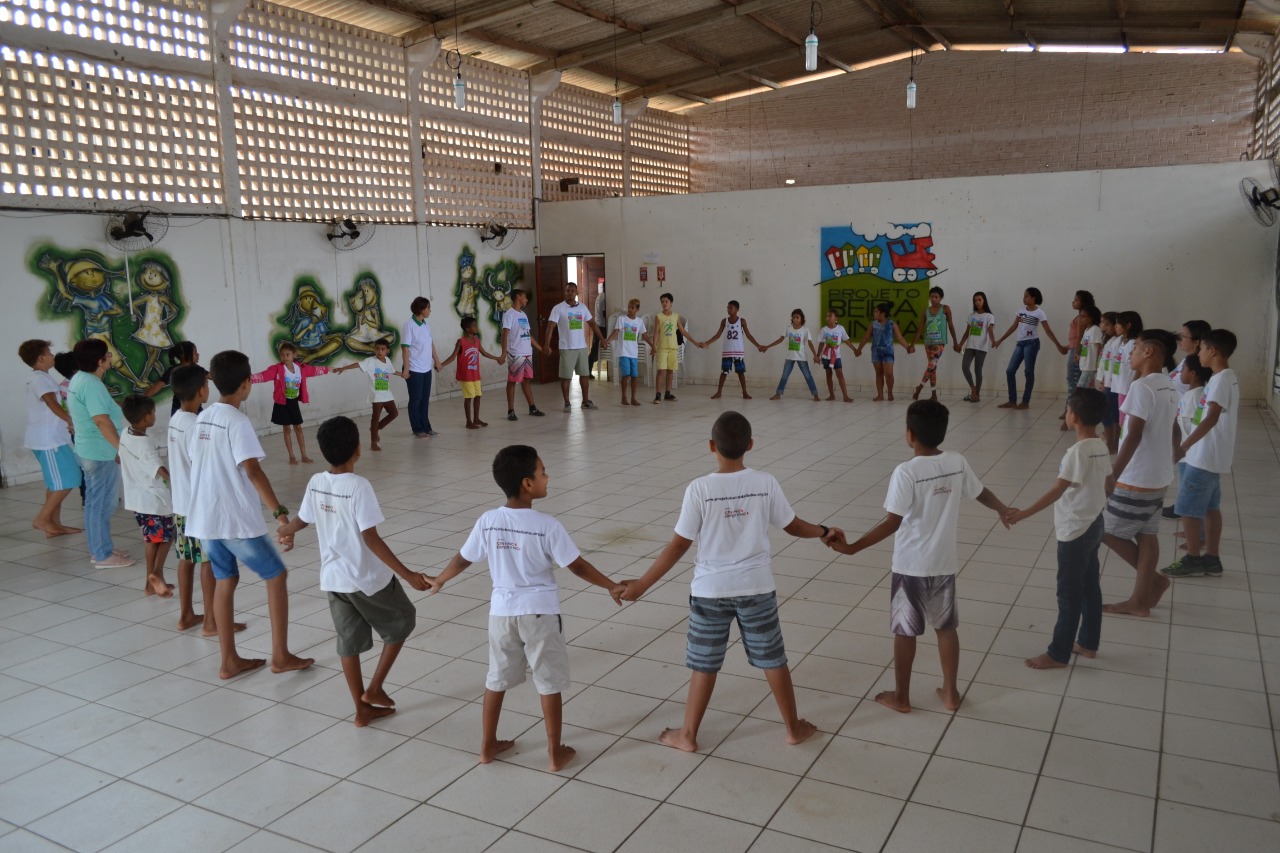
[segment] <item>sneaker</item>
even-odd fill
[[[536,406],[532,406],[529,411],[529,415],[538,417],[545,416],[545,413],[537,408]]]
[[[100,569],[126,567],[134,565],[137,561],[127,556],[121,556],[114,553],[105,560],[94,562],[94,566]]]
[[[506,418],[510,421],[517,421],[518,419],[517,415],[513,411],[509,410]]]
[[[440,434],[434,430],[430,430],[423,434],[428,437],[434,437]]]
[[[595,403],[590,400],[586,400],[582,405],[582,409],[593,409],[597,408]]]
[[[1175,510],[1175,506],[1171,505],[1164,508],[1162,512],[1162,517],[1166,519],[1180,519],[1181,517]]]
[[[1207,577],[1221,577],[1223,573],[1223,566],[1218,555],[1204,555],[1201,559],[1202,561],[1203,575]]]
[[[110,557],[128,558],[131,556],[129,552],[121,549],[114,549],[111,553]],[[94,564],[97,562],[90,556],[88,560],[89,564]]]
[[[1160,570],[1161,574],[1167,577],[1174,578],[1196,577],[1205,574],[1203,557],[1187,555]]]
[[[565,403],[563,407],[563,412],[568,413],[572,412],[572,407],[570,403]]]
[[[677,397],[672,394],[668,392],[663,395],[663,399],[666,401],[677,401]]]

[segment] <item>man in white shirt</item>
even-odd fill
[[[572,411],[570,400],[570,381],[576,372],[579,378],[584,409],[597,408],[589,398],[589,381],[590,375],[586,329],[590,328],[593,334],[602,339],[606,337],[586,307],[577,301],[578,286],[571,282],[565,285],[565,300],[552,309],[544,332],[543,351],[550,352],[552,330],[558,330],[559,372],[565,413]]]

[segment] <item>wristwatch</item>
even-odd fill
[[[281,504],[273,511],[273,519],[277,519],[282,516],[287,516],[289,513],[289,509],[285,505]]]

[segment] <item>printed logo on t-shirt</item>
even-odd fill
[[[969,333],[970,337],[976,337],[980,338],[982,336],[983,328],[983,323],[980,319],[974,318],[970,320]]]
[[[286,373],[284,377],[285,395],[285,399],[297,399],[299,395],[301,380],[301,373],[293,374]]]
[[[517,321],[518,336],[520,340],[530,340],[530,325],[526,317],[520,317]]]
[[[522,550],[517,542],[509,540],[497,539],[494,543],[495,550],[512,551],[518,552]]]
[[[584,322],[582,316],[578,315],[574,315],[570,314],[568,318],[569,322],[568,328],[572,331],[581,331],[584,327]]]
[[[629,342],[634,342],[638,341],[638,324],[624,323],[623,326],[623,340]]]
[[[789,351],[798,352],[801,350],[801,335],[794,332],[788,332],[787,334]]]
[[[750,515],[749,510],[738,508],[731,508],[724,511],[724,518],[727,519],[744,518]]]

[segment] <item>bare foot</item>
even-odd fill
[[[1011,409],[1016,408],[1016,404],[1012,402],[1006,402],[998,405],[998,408],[1005,409]]]
[[[912,395],[913,401],[918,400],[923,387],[922,385],[917,385]]]
[[[354,722],[356,727],[364,727],[374,720],[394,714],[396,709],[389,707],[376,707],[362,701],[357,707],[355,715]]]
[[[487,427],[489,423],[476,419],[475,423],[480,427]]]
[[[272,672],[276,673],[280,673],[303,670],[314,664],[314,658],[301,658],[289,652],[286,657],[279,661],[273,660],[271,666]]]
[[[267,662],[263,659],[247,659],[236,656],[235,658],[224,662],[220,669],[219,675],[221,679],[231,679],[244,672],[262,667]]]
[[[894,401],[895,399],[894,395],[892,393],[888,393],[887,398],[888,401]]]
[[[821,398],[817,395],[816,394],[812,396],[812,400],[816,402],[821,401]]]
[[[1157,606],[1165,593],[1171,585],[1172,581],[1158,573],[1155,575],[1154,588],[1149,606],[1151,609]]]
[[[907,713],[911,711],[911,707],[909,703],[905,702],[900,702],[895,691],[885,691],[875,695],[875,701],[880,704],[895,711],[902,713]]]
[[[938,396],[936,391],[932,391],[930,396],[930,400],[935,402],[938,400]]]
[[[1035,669],[1042,669],[1063,668],[1068,665],[1055,660],[1046,653],[1032,658],[1028,658],[1024,662],[1027,667]]]
[[[687,752],[697,752],[697,745],[696,741],[685,736],[682,729],[672,728],[667,728],[662,731],[659,737],[659,742],[665,745]]]
[[[386,692],[384,688],[380,687],[376,690],[370,689],[365,691],[362,697],[362,701],[368,704],[381,707],[395,707],[395,702]]]
[[[491,763],[497,755],[509,750],[515,746],[515,740],[499,740],[489,745],[483,745],[479,757],[479,763],[484,764]]]
[[[619,404],[625,407],[632,405],[630,403],[627,399],[623,398]]]
[[[183,631],[187,630],[198,625],[203,624],[204,619],[203,614],[198,614],[194,613],[189,616],[180,616],[178,623],[178,630]]]
[[[935,692],[942,701],[945,708],[952,711],[958,710],[961,704],[961,697],[954,689],[949,692],[944,692],[943,688],[936,688]]]
[[[854,402],[854,398],[847,396],[843,398],[843,402],[850,403]]]
[[[312,463],[314,460],[310,457],[309,457],[304,454],[301,457],[301,461],[304,463]]]
[[[549,770],[553,772],[559,771],[569,763],[576,754],[576,750],[571,747],[561,744],[549,752]]]
[[[637,399],[633,398],[631,401],[631,405],[634,406],[639,406],[641,405]]]
[[[744,391],[742,395],[743,399],[752,399],[752,396],[745,392]]]
[[[144,596],[156,595],[162,598],[172,598],[173,585],[165,583],[162,577],[154,575],[149,575],[144,590]]]
[[[1103,606],[1103,612],[1118,615],[1128,615],[1140,617],[1150,617],[1150,612],[1149,608],[1130,601],[1124,601],[1111,604],[1107,604]]]
[[[372,443],[370,449],[372,451],[377,452],[381,451],[380,445],[376,443]]]
[[[720,399],[721,397],[721,392],[717,391],[715,394],[711,395],[710,399]]]
[[[1085,658],[1093,659],[1097,657],[1097,653],[1096,650],[1090,650],[1083,647],[1077,643],[1073,647],[1073,652]]]
[[[202,636],[206,638],[217,638],[218,636],[216,625],[204,628],[202,631]],[[247,626],[246,623],[233,623],[233,632],[237,633],[245,630]]]
[[[788,731],[786,739],[787,743],[791,745],[796,745],[801,743],[814,734],[817,730],[815,725],[804,719],[798,719],[794,728]]]
[[[294,457],[290,456],[292,457],[289,457],[289,464],[292,465],[296,465],[298,464],[298,460]]]
[[[776,394],[769,399],[772,401],[776,401],[781,399],[781,395],[777,394]]]
[[[473,423],[467,423],[465,427],[466,429],[471,430],[479,429],[479,426]]]
[[[885,397],[882,394],[875,397],[874,397],[872,401],[884,401]]]
[[[832,394],[825,398],[828,401],[834,401],[835,399],[834,394]]]

